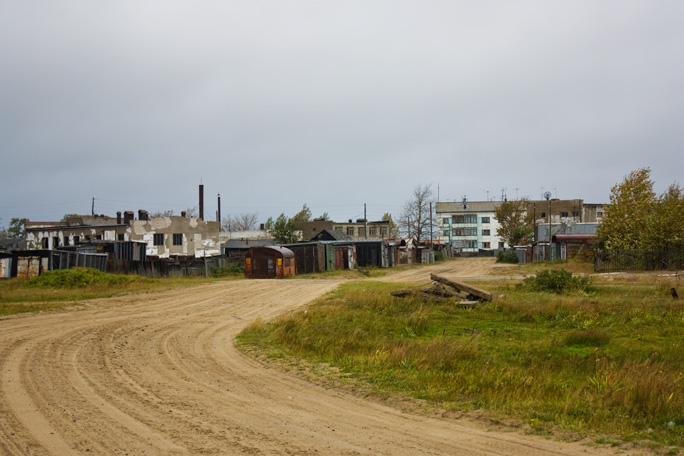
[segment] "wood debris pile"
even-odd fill
[[[432,273],[430,277],[433,282],[431,286],[427,288],[421,288],[392,291],[391,295],[396,297],[419,296],[428,299],[460,299],[459,306],[464,307],[472,308],[482,301],[491,301],[493,297],[491,293],[481,289],[466,284],[462,282],[449,279]]]

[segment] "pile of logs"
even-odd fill
[[[391,295],[398,297],[419,296],[428,299],[459,299],[459,307],[473,308],[481,301],[492,301],[492,293],[486,291],[466,284],[462,282],[449,279],[432,273],[430,277],[433,282],[431,286],[427,288],[400,290],[391,292]]]

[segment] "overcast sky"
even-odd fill
[[[34,221],[59,220],[66,213],[89,214],[95,197],[95,212],[114,216],[118,210],[181,210],[198,205],[198,184],[205,184],[205,219],[215,220],[217,194],[221,193],[222,215],[258,212],[260,221],[279,214],[293,215],[306,203],[316,217],[327,211],[334,220],[362,217],[365,202],[371,221],[390,211],[396,217],[416,186],[430,184],[441,201],[500,199],[504,188],[509,199],[519,197],[540,198],[544,189],[563,199],[579,198],[591,203],[608,202],[611,188],[633,169],[650,166],[658,193],[674,182],[684,183],[684,0],[498,1],[248,0],[240,1],[0,1],[0,226],[6,226],[12,217],[26,217]]]

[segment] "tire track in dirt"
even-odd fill
[[[389,454],[466,455],[547,455],[604,454],[601,450],[510,433],[489,432],[478,425],[404,413],[392,407],[310,382],[240,353],[233,344],[234,336],[257,317],[266,320],[292,310],[334,289],[339,282],[318,280],[254,281],[219,282],[203,287],[97,301],[75,311],[0,320],[0,455],[96,454],[116,455],[277,454],[300,455],[326,454],[343,455]],[[457,275],[467,271],[482,275],[483,264],[456,263],[448,271]],[[429,277],[430,267],[417,273]]]

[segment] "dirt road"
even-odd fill
[[[561,443],[511,432],[494,432],[470,423],[413,415],[340,391],[313,384],[241,354],[233,345],[234,335],[256,318],[268,319],[295,308],[337,287],[337,282],[318,280],[260,281],[221,282],[198,288],[97,301],[74,311],[0,320],[0,455],[67,455],[74,454],[123,455],[277,454],[298,455],[545,455],[610,454],[574,443]],[[457,276],[473,272],[473,263],[455,262],[450,273]]]

